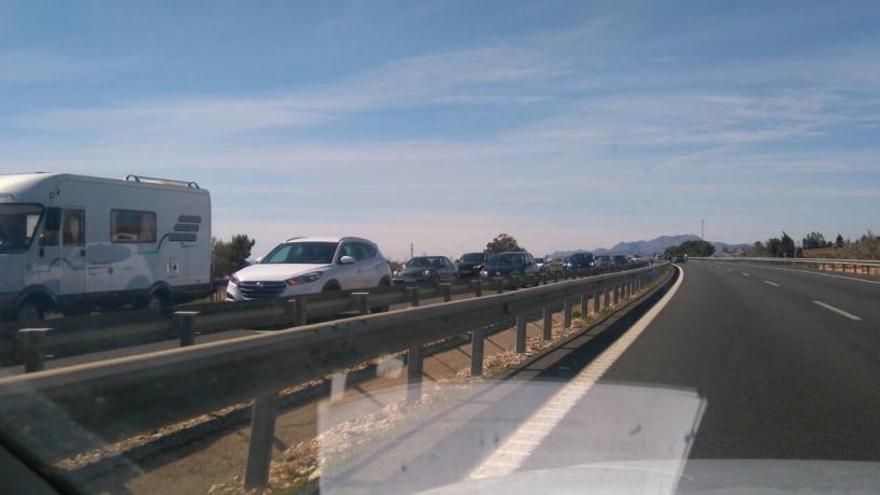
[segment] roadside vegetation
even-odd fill
[[[251,251],[256,241],[245,234],[236,234],[228,241],[216,238],[212,238],[212,254],[213,258],[212,271],[212,279],[227,277],[231,274],[247,266],[247,261],[251,255]]]
[[[688,240],[676,246],[669,246],[664,252],[664,256],[668,258],[685,255],[692,257],[708,257],[715,253],[715,247],[709,242],[702,240]]]
[[[758,241],[753,244],[750,249],[743,253],[745,256],[762,257],[811,257],[853,259],[868,259],[873,260],[880,259],[880,238],[870,230],[857,239],[845,239],[838,233],[834,241],[827,240],[822,233],[812,232],[802,239],[800,247],[796,246],[795,241],[783,231],[781,238],[771,238],[764,242]]]

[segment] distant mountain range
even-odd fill
[[[646,240],[623,242],[618,243],[609,249],[603,248],[591,249],[581,249],[569,251],[557,251],[548,255],[556,259],[564,258],[578,252],[589,251],[596,255],[615,254],[625,254],[632,255],[649,256],[655,253],[662,254],[666,248],[679,245],[683,242],[691,240],[700,240],[699,236],[692,234],[680,235],[661,236],[650,240]],[[732,252],[740,251],[749,247],[749,244],[731,244],[715,241],[711,243],[715,246],[717,252],[727,251]]]

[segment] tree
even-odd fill
[[[766,243],[767,255],[771,257],[781,257],[782,254],[781,241],[779,238],[769,238]]]
[[[501,233],[486,245],[486,251],[492,253],[496,253],[516,251],[526,251],[519,246],[515,238],[505,233]]]
[[[796,252],[796,248],[794,240],[783,231],[783,235],[780,246],[781,250],[781,255],[784,257],[795,257]]]
[[[811,232],[803,239],[802,244],[802,249],[813,249],[830,247],[831,243],[826,241],[823,234],[816,232]]]
[[[212,246],[214,266],[214,277],[225,277],[247,266],[246,260],[251,256],[251,250],[255,244],[255,240],[250,239],[246,234],[236,234],[228,242],[221,239],[212,238]]]
[[[840,232],[837,236],[835,243],[835,247],[839,249],[844,247],[844,240]]]
[[[677,246],[672,246],[666,249],[664,253],[666,257],[672,257],[682,255],[686,255],[690,257],[708,257],[715,253],[715,247],[709,242],[701,240],[690,240],[684,242]]]
[[[747,255],[755,257],[764,257],[768,256],[769,252],[767,247],[760,241],[756,241],[748,251]]]

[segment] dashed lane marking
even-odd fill
[[[863,319],[860,317],[826,303],[819,301],[814,300],[813,303],[819,306],[836,313],[841,315],[854,321],[860,321]]]

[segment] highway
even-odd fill
[[[567,475],[580,472],[584,465],[638,466],[639,476],[585,474],[572,486],[586,487],[613,479],[617,483],[651,482],[661,493],[713,484],[707,477],[735,474],[756,486],[779,486],[778,472],[790,473],[783,483],[817,482],[815,476],[827,474],[878,486],[880,473],[874,464],[837,464],[829,471],[826,464],[775,464],[784,460],[880,462],[880,307],[880,281],[714,261],[692,261],[683,266],[683,279],[653,308],[593,330],[527,367],[511,380],[452,393],[446,409],[370,447],[361,455],[347,453],[329,461],[322,474],[322,493],[400,493],[439,488],[438,493],[502,491],[515,487],[562,487]],[[727,461],[726,469],[706,470],[707,459]],[[680,484],[675,480],[682,471],[689,476]],[[333,422],[332,410],[327,411],[323,422]],[[523,473],[544,473],[544,477],[524,477]],[[767,461],[743,464],[742,459]]]

